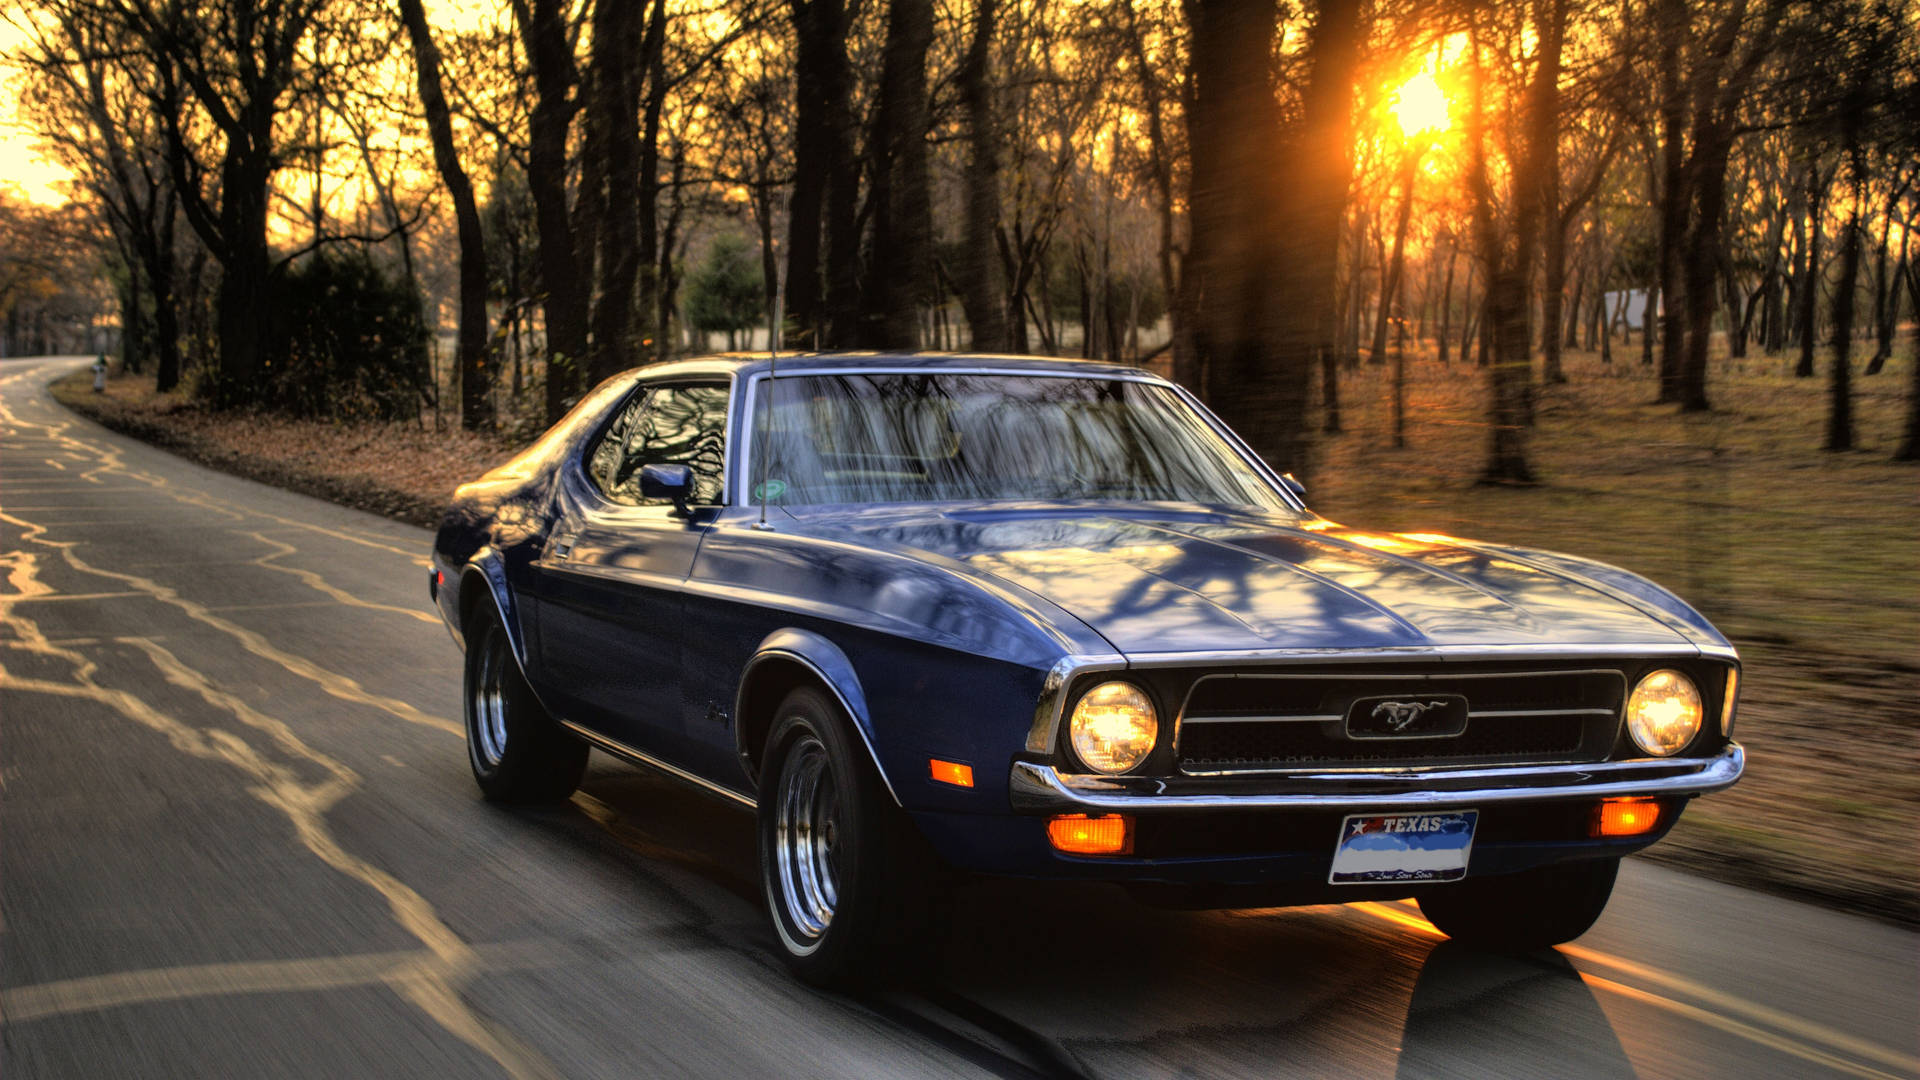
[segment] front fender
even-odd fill
[[[790,627],[774,631],[761,641],[744,667],[737,687],[734,713],[736,750],[743,764],[752,759],[752,748],[748,746],[749,726],[745,721],[748,708],[747,697],[756,667],[778,661],[796,663],[808,669],[835,697],[850,718],[883,785],[897,806],[901,800],[876,751],[871,713],[862,684],[850,661],[840,647],[819,633]]]

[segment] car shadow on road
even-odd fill
[[[1521,1075],[1634,1076],[1613,1025],[1577,972],[1557,951],[1511,956],[1487,954],[1342,905],[1224,912],[1173,911],[1144,906],[1118,887],[1096,883],[977,880],[957,885],[950,936],[913,965],[904,984],[856,999],[886,1019],[970,1057],[983,1043],[994,1049],[978,1062],[1006,1075],[1081,1075],[1170,1071],[1174,1075],[1292,1075],[1434,1077]],[[765,927],[751,813],[647,772],[597,767],[570,806],[526,814],[593,853],[611,858],[610,838],[629,854],[621,861],[651,887],[666,887],[716,945],[758,954],[775,970],[773,936]]]

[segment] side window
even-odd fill
[[[640,472],[644,465],[679,464],[691,467],[694,475],[691,503],[708,505],[720,503],[724,497],[724,440],[728,395],[725,386],[711,385],[647,387],[625,406],[589,456],[588,471],[602,492],[611,500],[636,505],[660,502],[640,497]]]
[[[631,432],[640,422],[653,391],[643,387],[634,394],[596,444],[588,458],[588,473],[605,497],[616,501],[638,503],[638,466],[628,469],[625,463],[625,449]],[[630,488],[631,495],[622,494]]]

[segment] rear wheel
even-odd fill
[[[792,692],[779,706],[762,762],[758,816],[761,874],[772,923],[789,967],[804,980],[819,986],[842,987],[882,980],[894,974],[906,947],[929,945],[938,922],[930,912],[938,863],[888,794],[876,772],[850,734],[851,722],[826,695],[810,687]]]
[[[470,764],[479,787],[489,800],[522,803],[551,802],[567,798],[578,787],[588,758],[588,746],[561,728],[540,706],[520,670],[503,627],[492,616],[481,616],[467,635],[464,708]]]
[[[1418,898],[1422,913],[1441,931],[1464,944],[1495,950],[1516,951],[1547,947],[1575,939],[1591,927],[1605,908],[1617,876],[1619,858],[1606,858],[1545,866],[1515,874],[1465,880],[1435,889]]]

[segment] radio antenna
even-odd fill
[[[776,376],[779,338],[783,321],[784,282],[776,271],[776,290],[769,328],[769,366],[764,388],[765,405],[762,409],[762,427],[756,440],[758,481],[756,485],[760,512],[756,529],[767,529],[767,503],[769,483],[766,468],[772,431],[771,426],[773,382]]]

